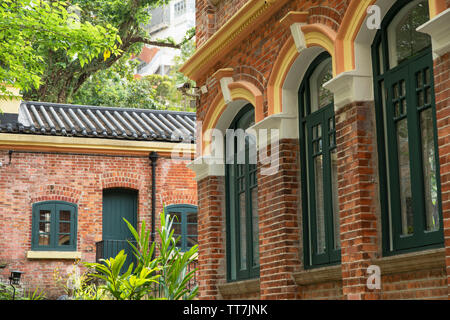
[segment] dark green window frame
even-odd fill
[[[165,207],[165,211],[166,215],[171,217],[174,216],[173,223],[174,237],[176,238],[180,237],[177,246],[180,250],[184,252],[190,250],[194,245],[198,244],[198,232],[197,225],[198,227],[197,213],[198,211],[197,206],[193,205],[183,204],[177,204],[175,205],[169,205]],[[195,220],[191,219],[195,216]],[[176,226],[180,229],[174,227]]]
[[[396,2],[386,15],[372,45],[376,118],[377,126],[380,184],[380,198],[382,210],[382,233],[383,255],[387,256],[443,246],[443,224],[441,204],[440,173],[438,152],[434,88],[433,63],[431,45],[419,51],[390,69],[389,44],[387,31],[390,24],[403,7],[413,2],[409,0],[402,0]],[[434,156],[436,191],[439,221],[439,229],[434,231],[426,231],[426,211],[425,189],[423,169],[424,161],[422,153],[423,149],[421,122],[421,116],[422,112],[431,112],[434,138]],[[411,201],[403,202],[400,191],[403,180],[400,176],[399,164],[404,156],[409,162],[409,170],[411,185]],[[404,151],[398,150],[398,139],[394,139],[401,131],[401,121],[407,121],[406,133],[408,149],[407,158]],[[402,208],[407,211],[407,218],[412,220],[412,233],[404,234],[401,213]],[[420,100],[427,92],[429,96],[424,103]],[[404,207],[413,207],[412,215]]]
[[[340,264],[341,254],[339,236],[339,217],[334,208],[333,201],[337,201],[337,194],[333,194],[332,183],[331,154],[336,151],[336,146],[334,108],[334,103],[332,102],[311,113],[312,100],[311,96],[310,79],[317,67],[323,62],[331,57],[327,52],[323,52],[312,62],[307,71],[298,92],[299,110],[299,127],[301,168],[303,227],[304,234],[303,239],[305,269]],[[315,174],[313,162],[316,157],[321,157],[323,185],[323,199],[321,203],[323,211],[323,227],[321,231],[317,222],[317,210],[316,193],[309,190],[316,190]],[[320,231],[324,235],[323,242],[320,246],[324,246],[323,251],[319,250],[318,237]]]
[[[46,201],[33,204],[32,209],[32,234],[31,249],[37,251],[76,251],[77,243],[77,205],[72,203],[61,201]]]
[[[244,163],[238,163],[238,147],[237,138],[233,136],[234,142],[233,162],[231,165],[228,160],[225,168],[226,202],[227,278],[228,282],[250,279],[259,277],[259,239],[257,205],[257,165],[254,163],[250,163],[250,150],[256,151],[251,146],[250,137],[245,135],[245,159]],[[229,129],[236,130],[240,129],[245,130],[254,124],[254,108],[250,103],[240,110],[232,122]],[[225,146],[225,159],[230,160],[230,156],[226,151]],[[242,208],[242,202],[246,205]],[[245,234],[244,238],[241,234]]]

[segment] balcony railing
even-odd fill
[[[132,248],[127,240],[103,240],[96,243],[96,262],[100,262],[100,259],[107,259],[111,257],[115,257],[122,249],[127,254],[127,258],[122,269],[124,273],[128,268],[131,263],[136,263],[136,259],[134,256]],[[136,245],[136,241],[129,241],[134,245]]]

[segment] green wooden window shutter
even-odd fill
[[[198,244],[197,217],[197,207],[193,205],[181,204],[177,205],[170,205],[165,207],[165,213],[169,216],[174,217],[173,223],[174,237],[176,238],[180,237],[177,246],[181,251],[187,251],[195,245]]]
[[[60,201],[44,201],[32,205],[32,239],[31,244],[32,250],[51,251],[75,251],[77,244],[77,205],[71,203]]]

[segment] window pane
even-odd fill
[[[185,239],[187,239],[187,247],[189,247],[189,248],[197,244],[198,244],[198,237],[196,236],[189,236]]]
[[[181,230],[181,223],[173,223],[172,226],[172,228],[174,232],[174,236],[178,236],[181,235],[182,231]]]
[[[50,216],[51,214],[49,210],[40,210],[39,213],[39,220],[42,221],[50,221]]]
[[[59,237],[58,241],[58,245],[70,245],[70,235],[60,234]]]
[[[431,45],[431,39],[429,35],[415,31],[417,30],[415,29],[429,20],[428,4],[428,0],[424,0],[419,2],[414,2],[404,7],[400,12],[392,21],[388,28],[388,33],[390,64],[390,68],[392,68],[419,52],[425,48]]]
[[[432,113],[432,109],[429,108],[421,112],[420,117],[422,141],[423,174],[424,174],[425,203],[426,211],[426,219],[427,231],[435,231],[439,229],[439,218],[437,198],[437,189],[435,152],[434,137],[434,133]]]
[[[46,222],[40,222],[39,225],[39,232],[42,233],[49,233],[50,231],[50,223]]]
[[[326,244],[325,239],[325,227],[324,206],[323,183],[323,169],[322,154],[314,158],[315,190],[315,199],[316,219],[317,235],[316,233],[317,241],[317,253],[320,254],[325,252],[325,248]]]
[[[178,212],[170,212],[169,214],[174,224],[177,223],[181,223],[182,221],[182,214]]]
[[[59,225],[59,233],[70,233],[70,223],[66,222],[60,222]]]
[[[247,250],[246,252],[247,245],[246,240],[247,242],[246,225],[246,212],[245,193],[240,193],[239,196],[239,209],[240,213],[239,217],[240,243],[240,268],[243,270],[247,269]]]
[[[195,212],[187,212],[186,215],[187,223],[197,223],[197,213]]]
[[[332,181],[331,182],[332,188],[333,214],[334,238],[334,248],[339,250],[340,246],[340,220],[339,216],[338,193],[338,185],[337,162],[337,150],[335,149],[330,153],[331,163],[331,177]]]
[[[71,212],[67,210],[60,210],[59,215],[60,213],[59,220],[62,221],[70,221],[70,214]]]
[[[50,235],[48,234],[40,234],[39,237],[39,245],[49,245],[50,243]]]
[[[378,46],[378,50],[379,66],[379,74],[383,74],[384,72],[384,63],[382,47],[383,48],[381,41],[380,44]]]
[[[397,122],[396,127],[398,155],[400,190],[401,222],[402,220],[402,234],[405,235],[413,234],[413,211],[411,187],[411,179],[409,157],[408,132],[407,129],[407,119],[405,118]]]
[[[253,188],[251,191],[252,205],[252,227],[253,249],[253,265],[259,265],[259,234],[258,213],[257,188]]]
[[[197,224],[187,224],[187,234],[190,235],[197,235]]]
[[[332,66],[332,62],[331,58],[327,58],[318,65],[313,73],[310,77],[310,94],[311,100],[310,109],[311,107],[310,114],[328,105],[333,102],[333,93],[323,87],[325,83],[333,78]]]

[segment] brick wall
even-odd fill
[[[285,141],[281,146],[282,170],[274,176],[258,176],[258,191],[260,230],[260,298],[339,299],[364,299],[445,298],[450,280],[450,204],[449,148],[448,142],[450,118],[449,99],[449,53],[435,61],[435,85],[439,146],[446,253],[446,269],[426,269],[416,272],[404,272],[382,276],[382,290],[369,290],[366,285],[368,266],[381,257],[381,211],[379,197],[378,158],[374,102],[354,102],[336,111],[339,199],[342,250],[341,279],[305,285],[296,285],[288,275],[303,270],[302,236],[300,186],[299,176],[300,166],[294,159],[293,154],[298,154],[298,141]],[[235,46],[225,55],[219,57],[213,67],[202,75],[196,85],[208,87],[208,93],[201,96],[196,119],[203,120],[214,99],[221,94],[219,83],[211,75],[221,68],[234,68],[233,81],[244,80],[255,85],[263,94],[264,117],[268,115],[267,104],[267,86],[274,63],[282,47],[291,36],[290,31],[279,24],[279,20],[290,11],[309,11],[308,23],[322,23],[337,31],[351,0],[307,0],[301,1],[290,1],[254,30],[239,44]],[[199,185],[199,197],[208,203],[206,207],[199,209],[206,220],[205,227],[211,225],[209,211],[218,218],[217,208],[223,205],[223,190],[216,176],[213,182],[203,179]],[[202,292],[210,292],[204,296],[217,297],[217,285],[226,280],[224,248],[222,244],[220,258],[208,260],[208,277],[204,281]],[[201,45],[241,6],[241,1],[228,1],[235,5],[226,12],[223,0],[215,10],[215,16],[209,20],[211,33],[198,33],[206,27],[197,24],[197,40]],[[222,232],[215,239],[209,238],[205,244],[222,242],[225,236]],[[215,210],[208,208],[213,198]],[[225,230],[222,213],[222,227],[214,230]],[[229,297],[244,298],[238,293]],[[203,6],[205,0],[196,2]],[[220,17],[216,15],[224,10]]]
[[[225,210],[224,177],[219,177],[211,176],[198,182],[198,202],[199,206],[198,217],[199,251],[199,269],[198,273],[199,285],[199,299],[217,299],[219,294],[218,288],[218,284],[226,282],[226,271],[225,252],[226,248],[225,229]]]
[[[297,292],[296,299],[313,300],[340,300],[343,298],[342,291],[342,281],[332,281],[330,282],[321,283],[317,284],[313,284],[305,286],[299,286]]]
[[[365,271],[370,264],[370,260],[376,257],[378,250],[377,237],[379,233],[376,205],[377,193],[375,178],[377,171],[375,167],[376,161],[376,148],[374,118],[374,103],[352,103],[336,111],[336,138],[338,165],[338,196],[340,217],[342,277],[343,281],[343,294],[350,299],[364,298],[367,289],[366,284],[367,276]]]
[[[296,285],[292,277],[292,273],[299,270],[301,262],[300,253],[300,230],[301,220],[298,213],[299,202],[299,167],[298,163],[299,151],[298,140],[290,140],[286,139],[279,141],[278,148],[270,146],[262,150],[262,154],[279,159],[279,167],[275,174],[269,175],[263,175],[261,169],[262,165],[259,166],[258,183],[258,207],[260,254],[260,290],[262,299],[294,299],[296,294]],[[259,161],[266,163],[264,157]]]
[[[441,178],[442,211],[444,223],[444,235],[446,251],[446,258],[447,280],[450,285],[450,141],[449,137],[450,133],[450,53],[446,53],[434,61],[434,74],[435,88],[436,110],[439,160],[440,164]],[[450,289],[448,293],[450,297]]]
[[[0,151],[0,161],[4,164],[0,169],[0,251],[0,261],[6,261],[9,265],[4,269],[0,269],[0,275],[5,281],[9,274],[9,270],[16,269],[26,272],[23,276],[24,284],[32,289],[38,287],[45,290],[50,294],[60,294],[53,279],[53,271],[57,269],[64,273],[74,260],[63,261],[51,260],[30,260],[25,257],[31,246],[31,212],[33,202],[49,200],[60,200],[76,203],[78,207],[77,251],[82,251],[82,261],[95,262],[95,242],[102,240],[102,190],[106,188],[130,188],[138,190],[138,222],[145,220],[149,229],[151,225],[151,169],[148,157],[111,156],[67,154],[13,152],[10,164],[7,151]],[[189,160],[172,160],[168,158],[159,158],[156,173],[157,195],[156,214],[160,213],[164,205],[180,203],[197,204],[196,184],[193,172],[185,166]]]

